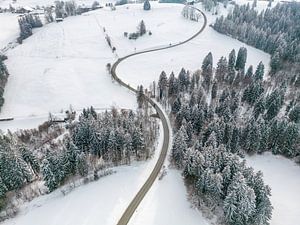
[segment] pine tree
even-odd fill
[[[247,49],[245,47],[241,47],[238,52],[237,58],[236,61],[235,68],[236,70],[240,70],[244,71],[245,70],[245,66],[247,59]]]
[[[85,152],[84,154],[83,152],[78,155],[77,154],[76,163],[76,169],[77,173],[84,177],[85,176],[88,174],[88,169],[87,158],[85,154]]]
[[[264,64],[261,62],[260,62],[256,69],[255,74],[255,79],[258,80],[262,80],[264,75]]]
[[[8,190],[6,186],[2,180],[0,176],[0,199],[4,197]],[[1,208],[1,203],[0,205],[0,210]]]
[[[229,56],[228,65],[229,70],[233,70],[235,66],[236,62],[236,54],[234,49],[230,52]]]
[[[203,87],[207,90],[209,89],[212,78],[213,59],[211,51],[204,59],[202,65],[202,75],[204,79],[203,83]]]
[[[219,82],[223,82],[225,78],[226,73],[227,75],[228,67],[228,63],[226,58],[225,57],[221,57],[217,64],[216,72],[215,74],[216,78]]]
[[[300,105],[297,105],[295,106],[290,110],[289,115],[288,114],[290,120],[296,123],[299,123],[300,121]]]
[[[149,0],[145,0],[144,2],[143,9],[146,10],[150,10],[151,8],[151,6]]]
[[[29,149],[24,146],[21,146],[19,150],[21,153],[22,157],[25,162],[31,166],[31,168],[36,175],[40,172],[40,167],[39,163],[37,159]]]
[[[142,20],[138,26],[138,34],[141,36],[145,34],[146,32],[146,27],[144,21]]]
[[[166,73],[163,70],[162,73],[161,73],[159,78],[158,85],[160,93],[160,99],[162,99],[165,94],[167,89],[168,81]]]
[[[242,174],[238,172],[233,178],[232,182],[228,188],[227,196],[225,197],[223,209],[225,214],[226,221],[230,224],[234,225],[239,224],[248,224],[251,219],[256,207],[256,196],[254,190],[246,184],[246,180]]]
[[[177,166],[180,168],[184,165],[183,164],[184,155],[188,147],[186,142],[187,142],[188,137],[187,136],[186,131],[184,127],[181,127],[179,131],[176,133],[173,144],[172,149],[172,156]]]

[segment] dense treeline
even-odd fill
[[[4,63],[4,59],[5,60],[8,58],[5,56],[0,54],[0,110],[4,103],[4,99],[3,97],[5,84],[6,84],[8,76],[9,75],[6,67]]]
[[[150,118],[143,109],[139,109],[136,113],[130,110],[123,110],[119,111],[115,109],[101,113],[96,113],[92,107],[84,110],[77,121],[69,121],[65,129],[58,127],[51,128],[51,124],[47,124],[35,131],[24,131],[0,136],[0,210],[5,206],[5,202],[11,192],[15,192],[22,193],[22,188],[41,178],[50,192],[61,185],[66,183],[75,176],[84,177],[91,173],[94,174],[94,179],[98,179],[98,171],[102,168],[108,165],[130,164],[132,160],[143,160],[151,157],[153,150],[154,143],[156,139],[158,127],[156,120]],[[53,136],[51,142],[49,142],[50,134]]]
[[[273,8],[268,8],[259,13],[255,9],[248,4],[242,6],[236,5],[233,11],[225,17],[222,16],[217,19],[213,27],[217,31],[231,36],[250,45],[262,50],[272,55],[270,66],[271,66],[271,75],[277,77],[278,82],[286,82],[292,86],[299,88],[300,86],[300,47],[300,32],[299,34],[300,27],[299,23],[300,17],[300,3],[293,2],[288,4],[278,4]]]
[[[20,35],[17,42],[22,43],[22,41],[32,35],[32,29],[42,27],[43,25],[39,16],[38,15],[26,14],[20,18],[18,19],[20,30]]]
[[[271,216],[272,209],[269,198],[270,190],[268,186],[264,185],[261,172],[254,173],[252,168],[246,167],[244,162],[238,160],[246,153],[250,154],[271,151],[275,154],[282,154],[288,157],[295,157],[300,155],[300,134],[299,130],[300,114],[299,100],[287,103],[286,86],[272,87],[269,82],[263,80],[264,74],[264,65],[260,62],[255,69],[251,66],[246,70],[247,48],[240,48],[237,55],[233,49],[228,58],[224,57],[220,58],[215,69],[213,67],[213,57],[210,52],[203,61],[201,69],[192,74],[182,68],[177,78],[172,72],[168,78],[165,72],[161,73],[158,83],[158,97],[162,104],[169,106],[171,119],[174,125],[175,133],[172,151],[172,158],[177,166],[184,169],[184,176],[193,184],[195,192],[205,199],[207,203],[213,203],[223,207],[224,217],[228,224],[267,224]]]

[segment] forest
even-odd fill
[[[225,17],[223,16],[217,18],[213,26],[214,29],[219,32],[230,36],[266,52],[271,54],[271,69],[270,73],[271,81],[276,83],[276,85],[280,85],[280,84],[288,86],[294,91],[298,90],[294,99],[292,100],[299,102],[300,72],[300,26],[299,22],[300,18],[300,3],[293,2],[288,4],[278,4],[272,8],[268,8],[259,13],[256,11],[255,7],[251,7],[249,4],[241,6],[235,5],[234,10]]]
[[[35,186],[39,181],[43,181],[49,192],[53,191],[62,185],[67,184],[72,180],[92,175],[94,181],[99,178],[98,172],[105,168],[118,165],[129,164],[134,160],[145,160],[151,157],[153,153],[158,132],[158,125],[156,119],[151,119],[144,109],[140,109],[135,112],[131,110],[118,110],[114,108],[108,111],[97,113],[92,107],[83,110],[78,119],[68,121],[65,125],[46,122],[37,129],[27,130],[21,130],[14,133],[0,134],[0,209],[13,208],[16,212],[17,208],[10,201],[13,195],[23,200],[29,200],[41,194],[41,189]]]
[[[261,172],[254,173],[253,168],[247,167],[243,158],[247,154],[262,153],[269,150],[274,154],[281,154],[287,157],[295,158],[299,157],[300,145],[299,119],[300,115],[299,105],[293,105],[287,99],[288,87],[283,84],[279,86],[272,86],[265,78],[264,66],[261,61],[254,69],[252,65],[246,69],[247,49],[242,46],[237,53],[232,49],[228,57],[222,57],[218,60],[217,67],[213,69],[213,56],[210,52],[203,61],[201,68],[193,73],[183,68],[177,76],[172,72],[168,77],[164,71],[160,74],[157,85],[158,100],[170,111],[170,118],[174,128],[174,138],[172,150],[172,159],[175,165],[182,170],[187,182],[191,184],[194,193],[211,208],[223,208],[223,218],[227,224],[268,224],[272,214],[272,208],[270,200],[271,190],[263,181],[263,176]]]

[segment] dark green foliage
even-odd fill
[[[145,0],[144,2],[143,9],[146,10],[150,10],[151,8],[151,6],[149,0]]]
[[[294,122],[297,123],[299,123],[300,121],[300,105],[296,105],[296,106],[292,108],[289,114],[289,119]]]
[[[247,49],[245,47],[241,47],[238,52],[237,58],[236,61],[235,68],[236,70],[240,70],[244,71],[245,70],[245,66],[247,59]]]

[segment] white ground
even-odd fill
[[[18,36],[19,32],[19,28],[17,19],[17,15],[8,13],[0,13],[0,50],[6,46],[10,42],[11,42],[15,41]]]
[[[239,48],[243,46],[247,47],[248,55],[246,67],[253,64],[255,68],[261,60],[265,65],[265,71],[268,71],[269,67],[270,55],[227,36],[220,34],[212,29],[211,27],[207,26],[205,30],[197,37],[190,42],[178,47],[165,50],[132,57],[120,64],[117,71],[121,78],[136,86],[137,85],[142,84],[147,88],[152,81],[157,81],[160,74],[163,70],[169,75],[173,70],[177,76],[182,67],[189,70],[194,71],[201,68],[202,62],[205,56],[211,51],[213,54],[214,62],[214,66],[216,66],[217,62],[221,56],[228,56],[231,50],[235,49],[237,53]],[[214,22],[216,17],[211,15],[210,13],[206,13],[208,20],[208,25]],[[174,38],[172,43],[176,43],[185,40],[184,36],[178,38]],[[197,23],[193,21],[194,27],[201,28],[203,20]]]
[[[0,7],[5,8],[9,8],[9,5],[11,5],[14,7],[19,7],[30,6],[28,7],[45,6],[54,5],[55,0],[17,0],[17,2],[15,3],[11,0],[0,0]],[[95,1],[93,0],[75,0],[73,1],[77,4],[83,5],[84,4],[89,6]],[[108,2],[110,0],[101,0],[97,2],[101,2],[100,3]],[[114,2],[114,0],[113,0],[109,2]]]
[[[300,206],[300,197],[299,193],[300,181],[300,166],[296,164],[290,160],[285,158],[281,156],[275,156],[269,153],[262,155],[256,155],[251,157],[247,157],[247,163],[255,169],[262,171],[264,175],[264,179],[265,183],[269,185],[272,189],[272,193],[271,200],[274,208],[273,212],[273,216],[270,225],[292,225],[299,224]]]
[[[6,62],[10,75],[4,94],[5,102],[0,116],[5,117],[18,117],[47,115],[50,112],[58,112],[62,109],[66,109],[71,105],[76,109],[81,109],[84,107],[92,105],[96,107],[108,107],[114,105],[124,108],[135,108],[135,97],[125,89],[120,87],[116,84],[112,84],[111,79],[106,70],[106,63],[116,60],[105,42],[103,31],[98,25],[97,19],[93,16],[78,16],[65,19],[63,23],[53,23],[35,31],[34,35],[25,40],[23,44],[7,52],[9,58]]]

